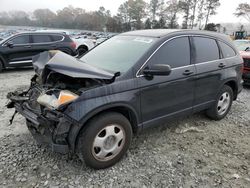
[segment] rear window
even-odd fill
[[[62,35],[51,35],[52,40],[53,42],[60,41],[64,38],[63,37]]]
[[[44,43],[51,42],[51,39],[49,35],[34,35],[32,36],[33,40],[33,43]]]
[[[220,58],[220,55],[218,46],[215,40],[213,39],[202,37],[193,37],[193,41],[195,46],[196,54],[195,62],[198,63],[206,62],[216,60]]]
[[[227,58],[235,56],[236,54],[233,48],[223,42],[219,41],[219,44],[221,48],[223,55],[224,58]]]

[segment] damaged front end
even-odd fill
[[[15,111],[19,113],[26,118],[28,128],[39,144],[45,144],[51,147],[53,151],[61,153],[68,153],[70,150],[68,142],[68,134],[72,125],[78,123],[71,119],[65,112],[70,103],[76,100],[87,90],[107,84],[112,83],[118,74],[113,74],[103,70],[91,66],[73,57],[58,51],[52,51],[48,52],[45,52],[33,58],[33,64],[36,74],[31,80],[31,84],[29,89],[25,91],[17,91],[8,93],[7,97],[10,101],[7,106],[9,108],[15,108]],[[11,124],[14,116],[10,122]]]

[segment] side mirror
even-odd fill
[[[169,65],[163,64],[156,64],[149,67],[147,67],[143,70],[143,74],[146,76],[152,76],[156,75],[163,76],[165,75],[166,76],[170,74],[171,72],[171,67]]]
[[[12,41],[8,41],[6,44],[7,47],[12,48],[13,48],[14,44]]]
[[[248,47],[244,50],[246,51],[250,51],[250,47]]]

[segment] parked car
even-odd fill
[[[76,47],[78,56],[79,57],[83,56],[85,53],[92,49],[95,45],[92,39],[81,37],[71,37],[74,42],[76,43]]]
[[[109,38],[105,38],[104,37],[96,39],[95,44],[96,45],[98,45],[107,40]]]
[[[244,81],[245,86],[246,85],[250,85],[250,40],[235,40],[234,43],[238,50],[239,50],[240,54],[242,57],[244,62],[243,67],[243,73],[242,77]]]
[[[244,51],[247,50],[248,47],[249,49],[250,45],[250,40],[234,40],[233,42],[238,50],[240,51]]]
[[[250,85],[250,47],[245,51],[241,51],[240,54],[242,56],[244,63],[243,73],[242,77],[244,81],[245,86],[246,85]]]
[[[42,52],[50,50],[59,50],[66,53],[70,55],[76,55],[76,44],[70,39],[68,35],[61,33],[55,33],[41,32],[43,33],[35,32],[20,33],[9,37],[1,41],[0,42],[0,71],[6,68],[15,67],[32,66],[32,57]]]
[[[77,57],[81,57],[82,56],[88,51],[94,47],[95,45],[92,39],[88,38],[87,34],[82,36],[82,35],[74,31],[60,30],[42,30],[38,32],[54,32],[67,34],[75,43],[76,45],[76,51]]]
[[[28,128],[36,140],[40,143],[46,143],[54,151],[64,153],[76,153],[87,165],[96,169],[106,168],[113,165],[120,160],[130,146],[132,135],[146,128],[165,123],[169,120],[201,111],[205,111],[210,119],[219,120],[227,116],[233,101],[237,99],[238,94],[242,89],[242,59],[232,43],[229,37],[213,32],[178,30],[142,30],[124,33],[113,37],[90,51],[80,59],[72,57],[60,52],[45,52],[36,57],[33,62],[36,74],[31,81],[31,88],[27,91],[9,93],[7,97],[12,101],[8,104],[8,108],[14,108],[26,118]]]

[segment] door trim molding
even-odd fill
[[[13,61],[9,62],[10,66],[11,64],[15,64],[28,63],[32,63],[32,60],[24,60],[22,61]]]

